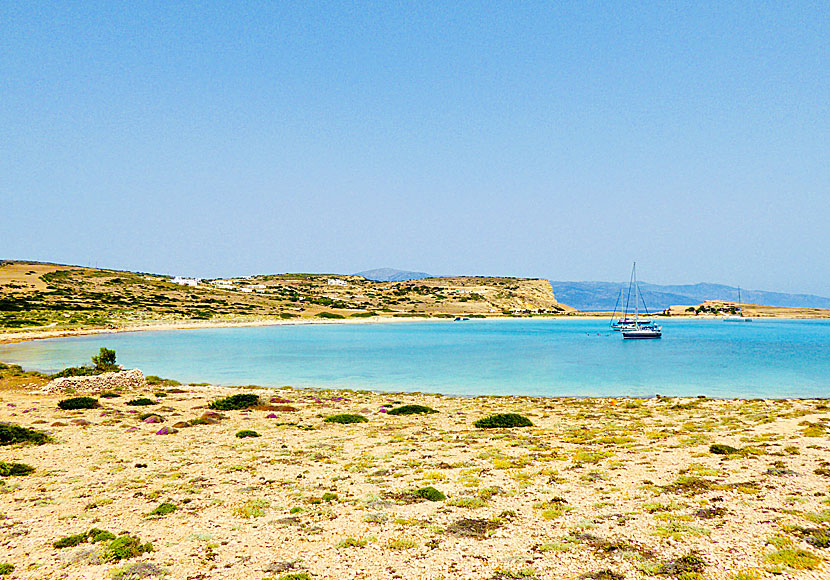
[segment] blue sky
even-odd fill
[[[12,2],[0,3],[0,258],[30,259],[199,276],[281,272],[350,272],[385,266],[441,273],[537,276],[568,280],[623,280],[636,258],[641,279],[657,283],[722,282],[750,288],[830,294],[830,65],[830,8],[824,2],[644,3],[407,3],[297,2],[182,3]]]

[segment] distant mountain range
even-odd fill
[[[738,301],[738,288],[719,284],[702,283],[686,285],[659,285],[640,282],[639,286],[646,305],[650,311],[659,311],[674,305],[696,305],[708,300]],[[627,288],[627,283],[599,282],[571,282],[551,280],[551,285],[555,294],[557,301],[583,311],[613,311],[622,287]],[[793,294],[741,289],[741,302],[772,306],[815,308],[830,308],[830,298],[805,294]]]
[[[681,285],[662,285],[640,282],[639,286],[647,308],[652,312],[678,305],[697,305],[707,300],[738,301],[738,288],[719,284],[704,283]],[[615,307],[622,287],[627,288],[627,282],[575,282],[550,280],[557,301],[582,311],[612,311]],[[830,308],[830,298],[806,294],[793,294],[741,289],[741,302],[771,306],[814,308]],[[386,268],[362,271],[356,274],[370,280],[390,282],[414,280],[435,277],[429,273]]]
[[[369,280],[390,282],[395,281],[405,281],[432,277],[429,273],[400,270],[389,268],[380,268],[356,273],[355,275],[364,277]]]

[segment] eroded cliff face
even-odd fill
[[[530,313],[560,313],[573,312],[574,309],[557,301],[548,280],[487,277],[445,277],[414,281],[408,284],[422,289],[426,287],[430,289],[428,293],[432,299],[425,306],[428,311],[439,312],[479,314]]]

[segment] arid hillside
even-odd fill
[[[566,313],[574,310],[558,303],[547,280],[486,277],[432,278],[401,282],[373,282],[357,276],[314,274],[281,274],[219,280],[179,281],[160,275],[39,263],[5,261],[0,264],[0,330],[17,330],[31,328],[68,329],[134,325],[155,321],[181,321],[194,320],[239,321],[257,318],[358,318],[382,315],[397,317],[419,316],[442,317]]]

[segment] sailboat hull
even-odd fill
[[[642,329],[638,330],[623,331],[623,339],[659,339],[662,337],[662,333],[660,330],[648,329]]]

